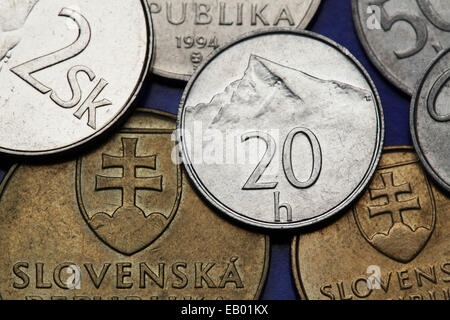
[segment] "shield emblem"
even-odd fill
[[[432,190],[428,180],[422,169],[416,156],[400,162],[381,161],[376,173],[369,187],[353,209],[354,217],[361,234],[372,246],[383,254],[394,260],[404,263],[411,261],[418,255],[425,246],[433,231],[436,217],[435,202]]]
[[[131,255],[145,248],[161,236],[176,214],[180,201],[182,189],[182,176],[180,166],[173,163],[172,158],[172,152],[176,145],[171,139],[172,130],[124,129],[105,144],[97,150],[77,160],[76,186],[77,198],[80,210],[85,220],[96,236],[113,249],[125,255]]]

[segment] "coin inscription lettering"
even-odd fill
[[[234,287],[240,289],[245,288],[239,269],[236,264],[240,257],[232,257],[222,264],[201,262],[190,265],[184,262],[178,262],[172,265],[163,262],[153,266],[145,262],[134,265],[128,262],[118,263],[105,263],[97,266],[91,263],[83,263],[81,271],[81,278],[86,278],[92,286],[98,289],[104,289],[108,278],[115,278],[114,289],[130,289],[134,287],[145,289],[155,285],[162,289],[183,289],[189,286],[197,289]],[[72,262],[61,263],[53,267],[42,263],[32,263],[22,261],[14,264],[12,271],[14,275],[14,282],[12,286],[16,289],[46,289],[57,288],[69,290],[63,271],[76,264]],[[28,296],[27,299],[40,299],[40,296]],[[131,281],[136,278],[135,282]]]
[[[299,1],[283,0],[269,3],[258,0],[245,1],[235,0],[219,1],[203,0],[199,1],[147,0],[148,5],[156,28],[156,42],[155,62],[152,71],[163,76],[184,80],[188,80],[191,75],[211,52],[237,36],[264,27],[285,27],[304,28],[312,18],[319,5],[320,0],[303,0]]]
[[[218,12],[212,12],[212,5],[207,3],[199,3],[195,2],[191,3],[184,2],[173,5],[172,1],[168,1],[164,7],[159,3],[149,2],[150,10],[152,14],[161,14],[166,16],[167,22],[173,25],[191,24],[204,25],[214,24],[225,25],[250,25],[255,26],[259,24],[262,26],[279,26],[282,21],[286,22],[288,26],[294,26],[297,24],[289,5],[285,4],[278,5],[274,4],[267,4],[261,5],[253,3],[239,3],[235,5],[230,5],[224,2],[219,2]],[[274,10],[274,6],[278,7]]]

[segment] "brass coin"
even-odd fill
[[[297,287],[301,298],[316,299],[450,299],[450,256],[449,237],[450,221],[447,216],[450,209],[450,199],[443,194],[428,180],[412,147],[391,147],[385,149],[376,173],[369,187],[355,206],[337,221],[323,229],[294,238],[292,245],[292,264]]]
[[[58,164],[34,166],[26,165],[17,166],[11,170],[1,185],[0,204],[0,291],[2,299],[258,299],[267,274],[269,246],[268,237],[241,229],[223,220],[204,204],[191,187],[181,167],[171,160],[175,144],[172,133],[175,128],[175,117],[161,112],[139,110],[116,135],[96,150],[73,161]]]

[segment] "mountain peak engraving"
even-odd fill
[[[321,79],[304,72],[272,61],[256,55],[251,55],[242,78],[229,84],[224,91],[215,95],[209,103],[202,103],[187,108],[187,112],[197,119],[200,119],[211,128],[255,127],[261,129],[283,128],[290,123],[297,124],[310,118],[320,116],[324,120],[328,119],[333,122],[341,116],[347,117],[354,111],[354,107],[363,103],[372,103],[372,95],[369,91],[338,81]]]

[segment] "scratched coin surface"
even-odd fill
[[[185,1],[163,0],[147,0],[154,24],[155,32],[155,57],[153,65],[153,72],[161,76],[183,80],[188,80],[194,71],[206,58],[210,53],[232,39],[242,34],[265,27],[280,27],[305,28],[312,18],[320,5],[320,0],[286,0],[272,1],[250,0],[246,1],[236,0],[193,0]]]
[[[58,164],[33,166],[20,165],[11,170],[2,183],[0,201],[0,296],[4,299],[253,299],[259,297],[267,274],[269,246],[268,237],[241,229],[223,220],[210,210],[192,189],[181,167],[172,162],[174,144],[172,133],[175,128],[175,117],[158,112],[138,110],[118,133],[96,150],[76,160]]]
[[[413,95],[416,82],[421,79],[423,73],[428,65],[440,51],[450,46],[450,2],[445,0],[352,0],[354,22],[360,39],[370,59],[383,74],[388,79],[400,89],[409,95]]]
[[[46,155],[69,150],[87,142],[100,135],[126,114],[140,87],[149,66],[153,42],[150,18],[145,1],[99,0],[57,0],[4,0],[0,4],[0,152],[18,155]]]
[[[323,229],[296,237],[292,244],[292,255],[293,271],[299,293],[302,299],[403,299],[446,300],[450,299],[450,251],[449,240],[450,220],[448,214],[450,207],[450,199],[438,190],[428,179],[415,152],[412,147],[390,147],[385,149],[371,184],[355,205],[345,215]]]
[[[410,127],[415,148],[424,166],[430,175],[444,188],[450,192],[450,85],[450,49],[447,49],[431,63],[420,83],[419,83],[411,104]]]
[[[375,170],[382,148],[384,126],[381,106],[377,92],[367,73],[349,52],[330,40],[314,33],[289,29],[269,29],[248,35],[224,47],[199,68],[188,84],[179,111],[178,138],[187,171],[198,190],[215,206],[224,213],[245,223],[260,227],[278,229],[299,227],[312,224],[333,215],[349,204],[364,188]]]

